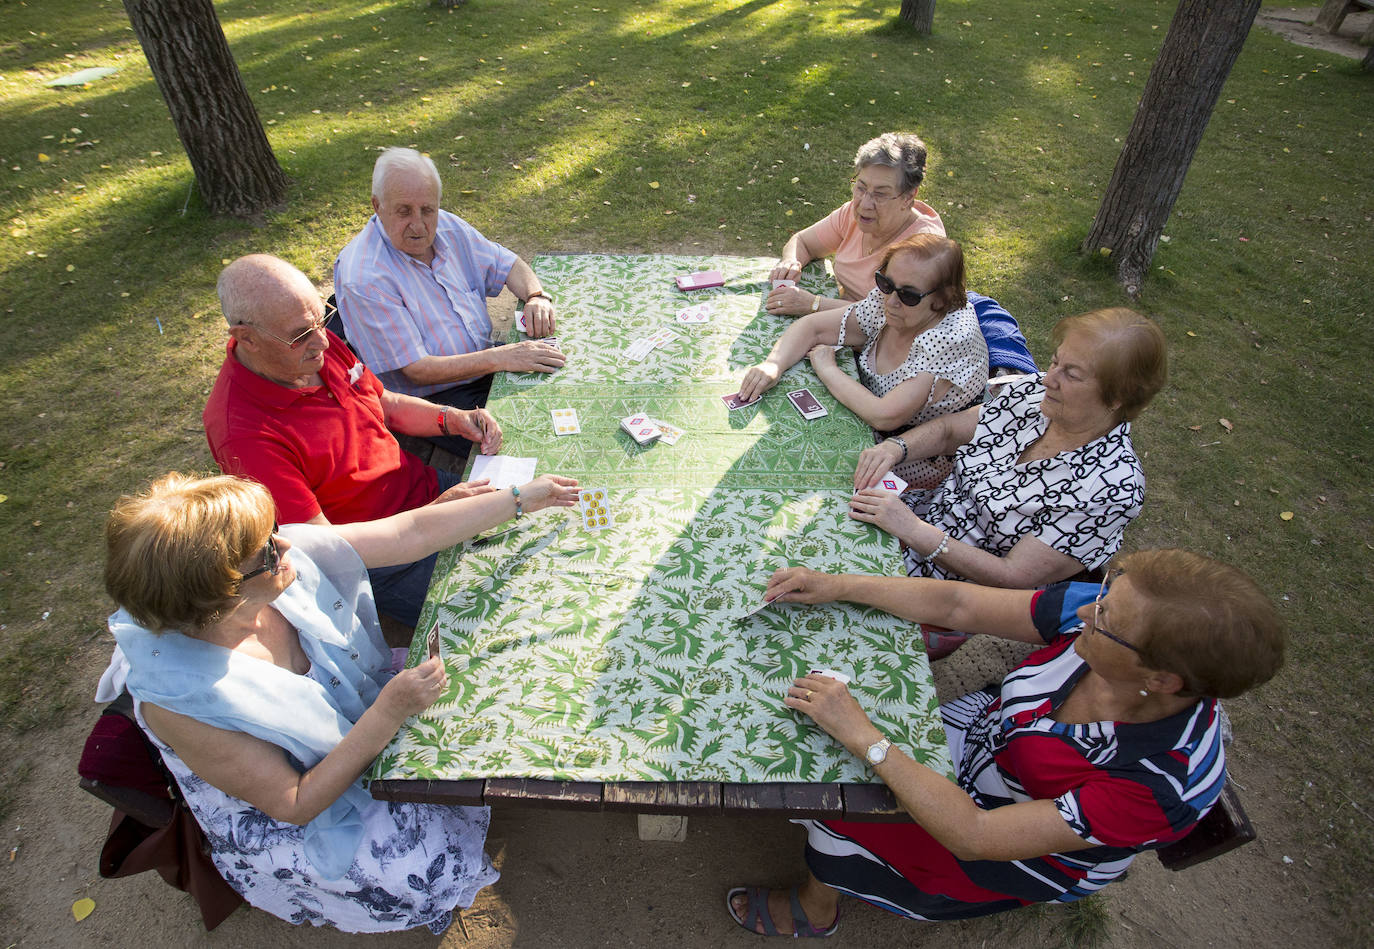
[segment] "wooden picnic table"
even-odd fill
[[[496,379],[489,406],[506,432],[502,455],[538,458],[538,471],[577,477],[586,494],[602,489],[612,525],[589,531],[579,510],[539,513],[440,554],[409,662],[421,661],[426,633],[437,622],[451,687],[433,707],[408,721],[371,769],[371,792],[377,798],[459,804],[525,804],[664,814],[760,814],[856,818],[900,815],[889,790],[837,742],[780,701],[792,679],[814,668],[842,671],[878,726],[910,755],[952,776],[934,689],[918,629],[883,612],[850,604],[778,604],[751,615],[774,568],[798,563],[826,570],[894,575],[903,568],[892,538],[846,515],[856,455],[873,440],[868,427],[832,398],[805,362],[756,404],[731,412],[722,401],[788,324],[760,307],[772,259],[662,256],[568,255],[537,257],[532,265],[559,304],[558,339],[569,363],[556,374],[505,374]],[[685,431],[677,443],[636,444],[618,423],[640,410]],[[684,294],[673,283],[674,275],[700,269],[722,270],[726,286]],[[808,386],[830,414],[808,422],[787,400],[786,391]],[[675,335],[640,361],[626,356],[631,343],[665,328]],[[555,436],[552,411],[575,408],[581,433]],[[695,303],[709,304],[706,322],[679,323],[677,312]],[[824,290],[829,279],[816,267],[803,274],[802,286]]]

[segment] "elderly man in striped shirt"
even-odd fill
[[[337,302],[349,341],[388,389],[465,410],[484,406],[494,371],[554,372],[564,364],[566,358],[555,346],[540,340],[556,331],[555,305],[528,264],[506,248],[488,239],[461,218],[439,207],[443,187],[433,161],[411,148],[391,148],[383,152],[374,166],[371,201],[375,214],[336,259],[334,273]],[[485,298],[497,296],[505,286],[522,301],[530,340],[507,346],[495,346]],[[438,437],[433,442],[463,458],[471,444],[458,437]]]

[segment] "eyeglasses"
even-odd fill
[[[1094,602],[1094,611],[1092,627],[1093,632],[1098,633],[1138,654],[1142,651],[1134,644],[1125,640],[1101,627],[1100,622],[1100,616],[1101,602],[1108,590],[1113,579],[1120,575],[1120,571],[1109,571],[1104,578],[1098,594]]]
[[[871,199],[876,205],[892,201],[902,197],[904,193],[892,193],[884,191],[873,191],[861,182],[856,175],[851,180],[852,194],[856,202],[866,199]]]
[[[261,574],[266,573],[277,574],[280,568],[281,556],[277,544],[276,536],[278,532],[278,524],[274,521],[272,529],[263,551],[264,562],[262,566],[241,575],[238,582],[240,584]]]
[[[874,279],[877,289],[885,295],[890,295],[895,292],[901,302],[907,306],[912,307],[916,306],[933,291],[922,292],[908,287],[898,288],[890,278],[880,270],[875,272]]]
[[[337,312],[337,308],[326,304],[324,316],[310,319],[306,329],[294,337],[289,339],[278,335],[266,329],[248,321],[241,321],[239,325],[252,326],[265,334],[286,344],[292,349],[296,349],[303,345],[309,337],[322,331]]]

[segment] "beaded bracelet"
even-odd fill
[[[948,532],[943,532],[941,540],[935,549],[928,556],[922,556],[922,560],[928,563],[934,563],[938,557],[947,551],[949,545],[950,539]]]
[[[515,503],[515,515],[516,519],[520,519],[523,515],[521,497],[519,489],[516,485],[511,485],[511,491],[513,495]]]

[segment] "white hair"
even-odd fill
[[[429,157],[411,148],[394,147],[384,150],[375,163],[372,181],[372,197],[381,200],[387,178],[394,173],[417,173],[427,176],[433,183],[436,189],[437,197],[442,198],[442,183],[436,166]]]

